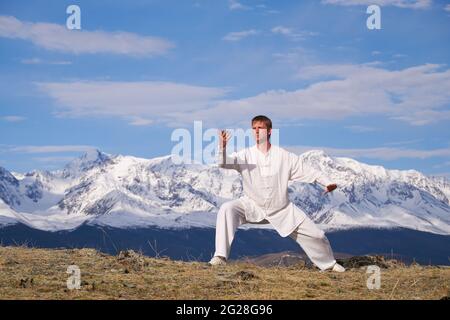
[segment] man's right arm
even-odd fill
[[[234,153],[230,156],[228,156],[226,152],[226,148],[222,149],[219,148],[218,153],[218,165],[220,168],[229,169],[234,169],[238,171],[240,171],[240,169],[238,157],[236,153]]]
[[[226,146],[231,135],[224,130],[220,130],[222,131],[219,131],[219,144],[217,152],[217,159],[218,165],[220,168],[229,169],[234,169],[238,171],[240,171],[239,161],[238,156],[236,153],[231,154],[231,156],[227,156]]]

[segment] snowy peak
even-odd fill
[[[79,158],[81,162],[86,163],[93,163],[100,164],[105,162],[109,160],[110,158],[109,154],[104,153],[97,149],[90,149],[87,151]]]
[[[96,149],[90,149],[81,156],[77,158],[72,161],[64,168],[63,173],[63,177],[77,177],[85,172],[90,170],[95,167],[98,167],[106,165],[114,158],[110,155],[102,152]]]
[[[1,167],[0,168],[0,199],[7,205],[11,207],[17,206],[21,204],[20,198],[20,194],[18,190],[19,185],[19,181],[7,170]]]
[[[18,181],[15,176],[10,173],[9,171],[2,167],[0,167],[0,183],[8,184],[14,186],[18,187]]]
[[[314,150],[310,150],[303,153],[300,155],[305,159],[310,159],[312,160],[317,159],[328,160],[328,159],[332,160],[332,156],[331,158],[324,150],[318,149],[312,149]]]

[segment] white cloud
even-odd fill
[[[327,4],[340,5],[345,6],[362,5],[367,6],[372,5],[389,6],[393,6],[401,8],[424,9],[430,7],[432,3],[432,0],[322,0],[322,3]]]
[[[285,27],[281,26],[277,26],[271,29],[272,33],[287,35],[293,34],[292,33],[292,29]]]
[[[166,121],[183,119],[186,113],[206,108],[216,104],[219,98],[226,94],[227,89],[196,86],[169,82],[121,82],[99,81],[87,81],[83,82],[37,83],[38,87],[55,100],[57,109],[56,114],[60,116],[76,117],[103,116],[114,116],[126,119],[133,125],[146,125],[154,121]]]
[[[445,161],[447,162],[444,162],[440,164],[434,165],[433,168],[437,168],[436,169],[450,166],[450,161]]]
[[[355,125],[352,125],[344,127],[354,132],[361,133],[367,132],[371,132],[379,130],[380,129],[368,126]]]
[[[450,120],[450,110],[439,111],[431,110],[420,110],[410,114],[406,114],[397,116],[393,116],[392,119],[404,121],[417,126],[427,125],[439,121],[445,121]]]
[[[276,26],[271,29],[272,34],[277,34],[282,35],[294,41],[303,40],[307,37],[316,35],[318,34],[314,32],[306,31],[298,32],[290,28],[283,26]]]
[[[146,126],[154,123],[154,121],[152,120],[139,117],[134,117],[129,123],[130,125],[137,126]]]
[[[384,143],[384,145],[389,146],[395,146],[408,145],[417,143],[423,141],[423,139],[411,139],[413,140],[399,141],[395,141]]]
[[[301,145],[297,146],[290,146],[285,148],[298,154],[314,149],[324,150],[327,154],[339,157],[362,158],[385,160],[393,160],[405,158],[416,159],[426,159],[438,157],[450,157],[450,148],[445,148],[425,150],[418,149],[396,148],[389,147],[369,148],[337,148],[317,146],[306,146]]]
[[[440,65],[427,64],[400,70],[391,71],[377,67],[377,64],[365,64],[363,65],[327,65],[308,67],[301,69],[298,76],[305,79],[328,77],[332,80],[317,83],[310,87],[316,89],[326,95],[321,97],[322,102],[334,107],[334,114],[347,113],[360,114],[383,113],[394,119],[402,120],[414,125],[425,125],[440,120],[450,120],[450,69],[445,70]],[[327,98],[333,98],[334,102]]]
[[[88,145],[23,145],[19,146],[9,145],[0,145],[0,154],[23,154],[30,155],[53,154],[57,155],[53,155],[39,156],[31,157],[31,160],[40,162],[49,166],[44,167],[51,170],[58,167],[49,164],[56,164],[67,163],[71,161],[77,157],[75,156],[69,156],[65,154],[70,153],[81,153],[92,152],[98,149],[97,147]]]
[[[247,4],[245,5],[240,2],[236,0],[229,0],[228,3],[229,10],[234,11],[256,10],[260,13],[264,14],[265,15],[271,15],[280,13],[280,11],[272,9],[266,5],[264,4],[257,4],[253,6],[251,6]]]
[[[41,59],[37,58],[33,58],[29,59],[22,59],[21,62],[23,64],[41,64],[44,62]]]
[[[450,12],[450,4],[447,4],[444,8],[445,11]]]
[[[27,146],[22,146],[8,147],[3,149],[2,152],[25,153],[29,154],[46,153],[51,153],[72,152],[85,152],[90,150],[97,149],[95,147],[86,145],[46,145],[42,146],[26,145]]]
[[[250,10],[251,8],[250,6],[244,5],[236,0],[229,0],[229,9],[232,10]]]
[[[277,52],[272,54],[272,56],[276,62],[281,63],[289,64],[291,70],[298,70],[302,66],[309,65],[313,65],[317,63],[317,53],[308,49],[302,47],[290,48],[287,52]]]
[[[84,30],[68,30],[65,26],[51,23],[41,23],[23,22],[12,16],[0,16],[0,37],[27,40],[38,46],[48,50],[64,52],[75,54],[84,54],[107,53],[137,56],[151,56],[164,54],[175,45],[165,39],[149,36],[141,36],[133,33],[125,32],[86,31]]]
[[[236,32],[231,32],[227,34],[227,35],[223,37],[223,40],[230,41],[239,41],[245,38],[253,35],[257,35],[259,32],[259,31],[252,29],[250,30],[248,30]]]
[[[148,121],[171,123],[191,123],[195,120],[202,120],[214,125],[235,124],[248,119],[257,114],[266,114],[281,125],[285,121],[304,121],[308,119],[317,119],[338,120],[353,116],[370,116],[375,115],[407,122],[413,125],[425,125],[450,119],[450,70],[438,65],[427,64],[398,70],[389,70],[381,68],[379,62],[359,65],[319,65],[302,68],[298,73],[298,77],[311,83],[305,87],[293,91],[281,90],[270,90],[253,96],[236,99],[226,99],[227,89],[162,82],[115,82],[101,81],[38,83],[39,88],[55,100],[56,115],[78,117],[87,116],[114,116],[123,118],[135,125],[144,125]]]
[[[9,115],[11,116],[6,116],[0,117],[0,119],[1,119],[8,122],[18,122],[23,121],[27,118],[21,116]]]
[[[32,159],[39,162],[48,163],[67,163],[75,159],[75,157],[65,156],[56,156],[54,157],[35,157]]]
[[[70,61],[46,61],[39,58],[31,58],[29,59],[22,59],[21,62],[23,64],[36,64],[34,65],[41,64],[60,65],[69,65],[73,63]]]
[[[222,123],[228,119],[231,124],[241,119],[249,119],[255,114],[267,114],[278,120],[313,119],[339,120],[352,116],[362,116],[379,115],[407,122],[413,125],[424,125],[439,121],[444,121],[450,119],[450,69],[443,70],[441,66],[429,64],[393,71],[380,68],[377,63],[360,65],[321,65],[306,67],[298,72],[298,77],[311,81],[315,79],[320,80],[304,88],[292,91],[280,90],[270,90],[251,97],[234,100],[223,101],[213,108],[202,110],[189,114],[186,118],[206,119],[210,121]]]

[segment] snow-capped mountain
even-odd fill
[[[148,159],[118,155],[114,156],[93,150],[74,160],[60,171],[35,171],[25,174],[11,173],[0,167],[0,225],[23,223],[34,228],[51,231],[75,228],[83,223],[112,226],[122,228],[147,226],[151,225],[168,228],[214,227],[216,211],[224,201],[237,198],[242,194],[242,185],[238,172],[207,165],[175,165],[170,156]],[[294,182],[290,185],[289,194],[292,201],[324,228],[387,227],[400,227],[442,234],[450,234],[450,183],[444,178],[428,177],[414,170],[402,171],[364,164],[349,158],[331,157],[319,150],[313,150],[300,155],[305,167],[320,172],[324,180],[338,183],[338,189],[324,197],[320,186]]]

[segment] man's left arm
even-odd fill
[[[337,188],[337,185],[334,183],[332,183],[321,176],[320,172],[311,169],[307,170],[303,165],[301,158],[293,153],[289,153],[290,176],[289,180],[297,181],[306,183],[317,184],[323,188],[325,193],[331,192]]]

